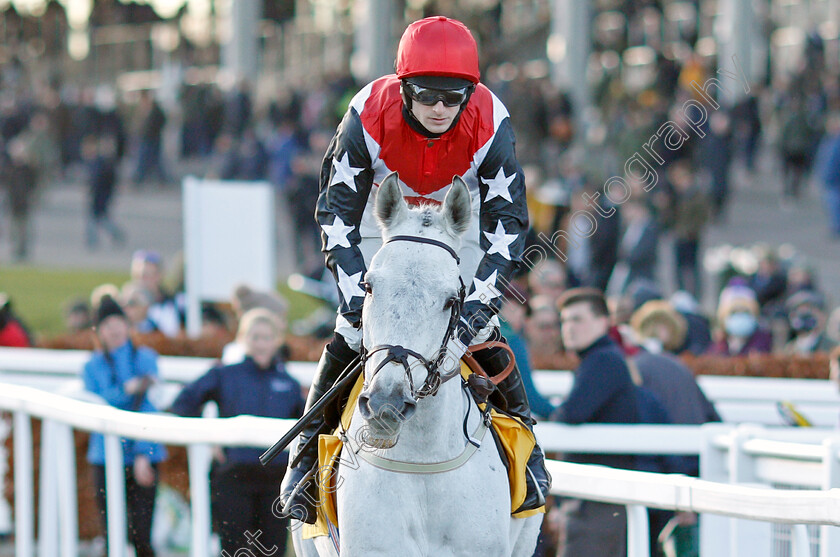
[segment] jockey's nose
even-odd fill
[[[388,429],[409,419],[416,410],[416,402],[411,398],[401,393],[395,393],[390,396],[377,391],[372,392],[364,391],[359,395],[359,409],[362,416],[367,422],[375,422],[384,429]]]

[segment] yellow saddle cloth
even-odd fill
[[[323,434],[319,436],[318,449],[318,480],[320,501],[317,510],[317,521],[314,525],[303,524],[303,539],[329,535],[329,523],[336,527],[338,523],[335,493],[340,486],[336,484],[336,466],[339,462],[343,445],[340,432],[347,431],[363,385],[363,376],[360,376],[353,388],[341,416],[341,424],[334,434]],[[490,408],[491,424],[501,445],[508,464],[508,475],[511,497],[511,512],[514,517],[522,518],[545,512],[545,507],[513,513],[524,502],[526,495],[526,465],[536,442],[533,434],[520,420]],[[472,372],[462,361],[461,374],[465,380]],[[483,412],[487,405],[481,403],[478,408]]]

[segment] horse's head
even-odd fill
[[[363,308],[363,336],[367,359],[365,366],[365,388],[359,397],[359,409],[367,424],[365,442],[386,449],[394,444],[402,423],[414,413],[418,399],[437,387],[427,379],[436,375],[436,362],[457,318],[463,295],[457,256],[461,236],[468,229],[471,213],[469,192],[463,180],[456,176],[441,208],[428,205],[411,208],[404,201],[396,172],[383,179],[376,198],[375,213],[383,232],[383,245],[373,258],[365,278],[367,293]]]

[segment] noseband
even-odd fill
[[[374,347],[369,351],[362,346],[361,361],[363,367],[372,355],[383,350],[386,354],[385,358],[376,368],[371,375],[374,376],[388,363],[394,362],[402,365],[408,378],[412,398],[417,401],[428,396],[434,396],[442,384],[458,374],[459,369],[444,376],[440,372],[439,368],[446,356],[446,345],[453,334],[460,319],[460,315],[466,293],[466,289],[459,272],[459,279],[460,285],[457,302],[452,304],[450,319],[439,349],[437,358],[433,361],[429,361],[419,353],[399,345],[379,345]],[[428,244],[444,249],[460,264],[460,258],[453,248],[437,240],[417,236],[399,235],[389,239],[385,243],[400,241]],[[415,390],[410,366],[408,360],[409,356],[418,360],[426,370],[426,377],[423,384]]]

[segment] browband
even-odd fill
[[[428,238],[418,236],[398,235],[389,239],[384,243],[389,243],[395,241],[405,241],[423,243],[433,245],[441,248],[445,250],[455,259],[457,264],[460,264],[460,258],[453,248],[440,241]]]

